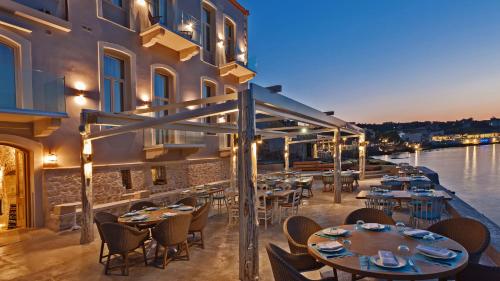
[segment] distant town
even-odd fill
[[[493,117],[488,120],[474,120],[471,118],[454,121],[440,122],[436,121],[414,122],[403,123],[389,122],[385,122],[381,124],[357,124],[366,130],[366,135],[369,142],[368,149],[369,155],[385,154],[435,148],[500,143],[500,119]]]

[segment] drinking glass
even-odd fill
[[[345,248],[348,250],[350,249],[352,243],[351,240],[347,239],[343,239],[342,242]]]
[[[395,227],[396,225],[396,230],[400,233],[402,233],[404,231],[405,227],[406,227],[404,223],[400,221],[398,221],[397,223],[396,221]]]
[[[398,253],[401,257],[408,258],[410,255],[410,248],[406,245],[402,244],[400,245],[399,245],[397,249]]]
[[[365,222],[362,220],[357,220],[356,223],[356,230],[361,230],[362,228],[362,226]]]

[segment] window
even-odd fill
[[[231,134],[224,134],[223,137],[222,148],[230,148],[231,146]],[[229,124],[234,123],[236,118],[236,113],[230,113],[225,115],[225,122]],[[237,92],[234,89],[230,88],[226,88],[225,90],[225,94],[233,94]]]
[[[214,40],[215,34],[214,35],[215,30],[214,15],[213,17],[214,12],[212,8],[204,5],[202,9],[202,34],[203,56],[203,60],[210,63],[215,64]]]
[[[156,72],[155,71],[153,85],[154,89],[153,106],[167,105],[169,96],[170,88],[170,77],[162,73]],[[162,129],[154,129],[154,138],[155,144],[162,144],[168,142],[168,130]],[[168,115],[168,110],[164,110],[166,111],[155,112],[155,117],[160,117]]]
[[[122,0],[99,0],[100,5],[100,9],[98,11],[98,16],[106,19],[113,22],[126,28],[130,28],[130,15],[128,7],[128,1]]]
[[[14,48],[0,42],[0,103],[0,107],[5,108],[16,108],[16,81],[15,52]]]
[[[151,25],[152,24],[160,23],[165,25],[167,22],[168,4],[168,0],[152,0],[149,4],[149,9]]]
[[[211,97],[216,96],[216,87],[214,83],[205,80],[204,82],[203,80],[202,91],[202,98],[207,98]],[[215,123],[214,120],[215,120],[213,115],[212,117],[208,117],[204,118],[204,122],[207,123]],[[211,105],[210,104],[206,104],[207,107]]]
[[[167,183],[166,178],[166,170],[164,166],[155,166],[151,168],[151,170],[153,182],[154,185],[162,185]]]
[[[104,111],[109,112],[118,112],[125,111],[125,72],[124,61],[118,58],[108,55],[104,55],[104,86],[103,107]]]
[[[132,182],[131,171],[129,170],[121,170],[122,186],[126,189],[132,189]]]
[[[233,23],[230,20],[226,18],[224,24],[225,43],[224,44],[225,50],[225,54],[226,62],[230,62],[235,60],[235,27]]]

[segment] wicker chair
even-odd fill
[[[142,247],[143,254],[145,265],[147,265],[146,251],[144,245],[144,241],[149,237],[149,231],[145,230],[140,231],[135,228],[117,223],[103,223],[101,226],[102,233],[107,244],[109,251],[105,268],[105,274],[107,275],[110,268],[109,265],[111,256],[116,255],[121,255],[124,261],[122,265],[120,266],[122,270],[122,275],[128,275],[129,271],[129,264],[128,257],[129,253],[133,252],[140,247]]]
[[[189,206],[196,207],[197,203],[197,199],[194,197],[186,197],[176,202],[176,204],[184,205]]]
[[[345,191],[353,192],[354,190],[354,177],[351,175],[342,175],[341,178],[341,186],[342,190],[347,190]]]
[[[451,219],[443,220],[429,227],[428,230],[433,232],[450,238],[458,242],[466,249],[469,254],[469,262],[474,263],[478,263],[481,256],[490,243],[490,233],[487,227],[480,222],[469,218],[453,218]]]
[[[456,281],[468,281],[489,280],[500,280],[500,267],[495,267],[483,265],[481,264],[469,263],[465,269],[459,273],[458,273],[456,277]]]
[[[101,239],[100,253],[99,258],[99,263],[102,263],[102,259],[108,255],[104,256],[103,254],[104,246],[106,243],[101,227],[102,223],[117,223],[118,221],[118,217],[110,213],[104,212],[97,212],[94,216],[94,221],[97,227],[98,232]]]
[[[346,218],[344,224],[356,224],[357,220],[362,220],[366,223],[378,223],[383,224],[394,225],[395,222],[392,218],[385,214],[385,212],[380,210],[369,208],[362,208],[354,211],[349,214]]]
[[[157,207],[159,206],[154,203],[149,201],[142,201],[135,203],[130,207],[130,211],[132,212],[135,211],[139,211],[145,209],[143,208],[153,207]]]
[[[212,205],[218,206],[217,207],[219,215],[221,212],[222,206],[225,206],[227,209],[227,201],[226,197],[225,192],[223,189],[222,191],[218,191],[212,195]]]
[[[275,245],[270,243],[266,247],[272,270],[275,281],[313,281],[307,278],[300,273],[302,268],[310,262],[310,257],[304,254],[296,255],[288,253],[282,249]],[[321,281],[335,281],[338,279],[330,277],[328,278],[321,279]]]
[[[198,244],[204,249],[204,245],[203,232],[208,220],[208,216],[210,208],[210,202],[206,203],[192,214],[192,219],[189,228],[189,234],[193,234],[193,240],[191,245]],[[197,232],[198,233],[200,234],[200,238],[199,242],[194,240]]]
[[[161,222],[152,229],[152,236],[157,242],[155,253],[155,262],[157,259],[160,246],[164,248],[163,254],[162,267],[163,269],[172,259],[184,259],[189,260],[189,252],[187,238],[192,216],[191,214],[178,214]],[[168,248],[176,246],[177,250],[170,259],[168,256]],[[185,255],[181,256],[181,252],[185,252]]]
[[[307,195],[304,197],[313,197],[312,187],[313,183],[312,179],[311,181],[305,182],[300,181],[296,183],[295,188],[297,189],[302,188],[302,192],[301,195],[302,197],[303,192],[306,191],[307,191]]]
[[[334,180],[334,174],[332,173],[323,173],[322,176],[322,181],[324,186],[323,189],[324,192],[333,190]]]
[[[294,191],[294,192],[288,196],[287,200],[279,203],[279,221],[281,224],[282,218],[282,214],[285,213],[285,215],[288,215],[290,210],[291,211],[291,215],[297,215],[300,203],[302,190],[303,189],[299,188],[295,190]]]
[[[409,204],[410,210],[410,221],[412,226],[421,228],[423,223],[427,223],[427,226],[436,223],[441,220],[441,218],[445,209],[445,201],[444,197],[429,196],[425,196],[413,195]]]
[[[394,207],[396,206],[397,201],[390,197],[382,195],[383,194],[378,195],[374,194],[370,194],[366,196],[365,207],[368,208],[379,210],[384,212],[387,216],[392,217]]]

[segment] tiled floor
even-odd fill
[[[238,226],[228,226],[226,217],[225,213],[212,216],[209,220],[209,224],[206,230],[206,249],[191,248],[191,261],[176,261],[169,264],[165,270],[150,266],[146,267],[141,262],[141,255],[137,255],[137,265],[131,268],[129,277],[116,276],[105,276],[103,272],[104,266],[98,263],[98,256],[100,241],[96,230],[96,239],[93,243],[83,246],[79,244],[79,231],[59,234],[43,229],[26,232],[16,236],[12,235],[11,240],[18,241],[0,247],[0,280],[132,280],[171,280],[182,281],[186,280],[207,281],[238,280]],[[314,188],[314,197],[306,201],[300,209],[299,213],[314,219],[324,226],[336,225],[341,224],[349,212],[363,206],[363,201],[355,199],[355,194],[344,193],[342,204],[333,204],[333,194],[321,192],[321,184],[316,184]],[[264,248],[266,243],[272,242],[288,249],[281,225],[273,224],[266,230],[262,227],[259,235],[260,271],[260,280],[269,281],[273,280],[269,262]],[[367,188],[371,184],[377,184],[374,180],[361,181],[361,188]],[[342,280],[349,280],[350,275],[342,274]],[[400,214],[395,214],[396,219],[404,217]],[[0,242],[6,243],[6,239]]]

